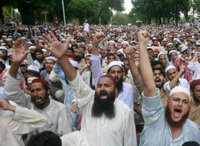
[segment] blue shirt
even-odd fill
[[[179,137],[173,140],[170,127],[165,118],[165,108],[164,110],[160,97],[160,93],[158,89],[158,94],[154,97],[145,97],[143,92],[142,95],[144,103],[142,108],[143,116],[145,122],[143,131],[140,138],[140,145],[138,146],[181,146],[184,142],[191,141],[195,141],[199,143],[200,143],[200,133],[198,127],[195,123],[188,119],[187,119],[182,128],[181,135],[180,133]]]

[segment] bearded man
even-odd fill
[[[138,33],[138,37],[140,49],[140,71],[143,83],[144,89],[142,94],[143,100],[143,105],[142,109],[143,117],[145,122],[144,125],[144,129],[141,135],[140,140],[140,146],[171,146],[169,145],[177,146],[181,146],[185,142],[189,141],[193,141],[200,142],[199,137],[199,130],[197,125],[193,122],[187,118],[190,110],[189,101],[190,94],[189,90],[183,87],[178,86],[173,88],[170,93],[169,99],[167,101],[166,105],[166,109],[164,109],[160,98],[160,93],[156,86],[154,82],[153,75],[150,64],[148,61],[148,54],[146,49],[148,41],[150,37],[149,33],[145,31],[141,31]]]
[[[48,123],[43,127],[32,133],[28,135],[29,139],[32,134],[36,134],[40,132],[47,131],[51,131],[60,136],[72,132],[72,119],[69,111],[65,105],[61,103],[54,100],[50,100],[49,98],[50,90],[48,82],[45,80],[40,78],[36,79],[33,80],[30,86],[30,90],[29,94],[25,94],[20,88],[20,78],[18,74],[18,69],[21,63],[27,55],[28,51],[26,53],[24,49],[20,48],[21,42],[21,40],[17,40],[15,43],[15,46],[13,50],[13,62],[9,71],[8,77],[7,77],[4,89],[4,93],[8,99],[12,100],[20,106],[35,110],[40,113],[46,118],[47,118]]]
[[[58,60],[58,62],[62,68],[63,72],[64,72],[67,79],[79,106],[83,109],[83,114],[81,126],[81,131],[77,131],[70,134],[65,135],[61,138],[63,146],[83,146],[87,145],[102,146],[137,146],[134,118],[132,110],[125,104],[115,97],[117,83],[115,78],[111,75],[105,75],[101,77],[98,81],[97,85],[96,92],[91,89],[83,80],[71,64],[65,54],[66,54],[69,44],[70,38],[67,39],[65,44],[61,44],[55,37],[51,31],[50,33],[51,37],[55,40],[52,44],[48,50],[50,50]],[[45,35],[42,35],[45,37],[44,42],[49,43],[50,38]]]

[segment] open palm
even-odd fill
[[[52,52],[55,57],[58,58],[59,58],[66,54],[69,46],[69,42],[71,38],[69,36],[67,39],[65,43],[63,44],[57,40],[57,39],[53,33],[51,32],[49,32],[51,36],[53,39],[52,41],[47,35],[43,34],[43,39],[46,44],[50,44],[50,47],[48,48],[44,46],[43,47]]]
[[[24,47],[23,48],[21,39],[20,39],[16,40],[16,41],[14,45],[13,53],[12,58],[12,62],[17,62],[21,63],[26,57],[29,52],[30,51],[26,51]]]

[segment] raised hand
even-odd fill
[[[129,59],[134,58],[135,54],[135,50],[133,46],[130,46],[125,49],[125,53],[128,60]]]
[[[138,39],[139,43],[142,43],[147,44],[150,38],[150,34],[146,31],[139,31],[138,34]],[[146,49],[146,48],[145,47],[145,49]]]
[[[64,55],[66,55],[69,45],[69,43],[71,39],[71,37],[69,37],[67,38],[65,43],[63,44],[57,40],[56,36],[50,31],[49,32],[49,33],[53,39],[52,41],[47,35],[43,34],[42,33],[43,37],[42,38],[45,43],[49,46],[50,46],[49,48],[44,46],[41,46],[48,50],[57,58],[59,58],[63,56]]]
[[[26,57],[29,52],[29,50],[26,51],[25,48],[26,47],[22,45],[22,43],[21,39],[17,39],[15,42],[12,56],[12,62],[15,63],[19,63],[20,64]]]
[[[8,100],[9,99],[3,98],[1,98],[0,101],[0,109],[5,110],[9,110],[14,111],[15,109],[15,107],[10,104]]]
[[[76,102],[74,102],[71,107],[70,110],[72,113],[77,114],[78,106]]]
[[[101,33],[100,32],[96,32],[94,38],[93,37],[93,42],[97,45],[103,40],[105,36]]]

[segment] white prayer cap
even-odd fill
[[[42,40],[37,41],[40,43],[41,43],[45,42]]]
[[[200,46],[200,41],[199,39],[196,43],[197,46]]]
[[[114,44],[116,43],[112,40],[111,40],[107,43],[114,43]]]
[[[120,41],[123,42],[123,39],[119,39],[116,41]]]
[[[195,53],[194,49],[192,52],[191,50],[191,54],[194,54]]]
[[[172,53],[177,53],[177,51],[175,50],[171,50],[169,53],[169,55]]]
[[[31,78],[28,78],[27,82],[29,83],[27,84],[31,84],[34,79],[37,79],[37,77],[30,77]]]
[[[173,65],[169,65],[165,70],[165,72],[166,74],[168,70],[173,68],[176,69]]]
[[[122,45],[125,44],[129,45],[128,41],[124,41],[123,40]]]
[[[108,66],[108,71],[111,67],[115,66],[119,66],[121,69],[123,64],[124,66],[124,63],[120,61],[113,61],[111,62],[110,62]]]
[[[90,46],[94,46],[92,44],[88,44],[88,48]]]
[[[47,50],[46,49],[42,49],[43,52],[47,52]]]
[[[27,69],[28,72],[32,72],[40,74],[39,73],[39,68],[37,66],[33,65],[29,65]]]
[[[8,38],[12,38],[12,36],[8,36]]]
[[[32,42],[27,42],[27,44],[33,45]]]
[[[51,56],[49,57],[47,57],[46,60],[52,60],[56,62],[56,58]]]
[[[3,35],[2,38],[7,38],[7,36],[5,35]]]
[[[7,48],[3,46],[0,46],[0,50],[6,50],[7,52]]]
[[[78,62],[73,60],[69,60],[73,67],[78,68]]]
[[[172,43],[168,43],[167,46],[172,45],[174,45]]]
[[[123,50],[121,49],[116,51],[119,52],[123,54]]]
[[[25,37],[21,37],[21,39],[25,40],[26,38]]]
[[[161,52],[159,53],[157,58],[159,59],[160,55],[165,55],[165,53],[163,52]]]
[[[7,57],[8,56],[9,56],[13,54],[14,53],[8,53]]]
[[[184,45],[181,49],[181,52],[183,52],[188,49],[188,47]]]
[[[73,39],[69,40],[72,41],[76,41]]]
[[[151,47],[147,47],[147,50],[153,50],[153,48]]]
[[[185,93],[190,99],[190,92],[187,88],[179,86],[174,87],[170,92],[170,96],[169,94],[170,98],[174,93],[181,92]]]
[[[35,46],[31,46],[30,45],[29,50],[33,49],[37,49],[36,48]]]
[[[62,42],[67,40],[63,38],[62,41]]]
[[[85,59],[87,56],[91,56],[92,55],[88,53],[88,54],[85,55]]]

